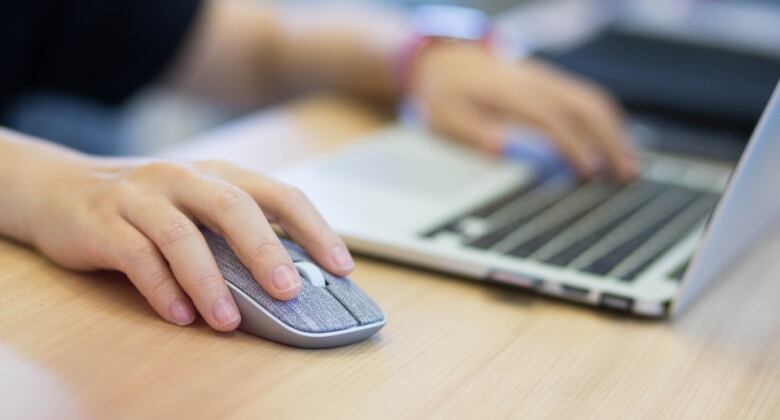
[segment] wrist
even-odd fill
[[[483,13],[474,9],[450,6],[422,6],[411,17],[413,29],[406,40],[396,51],[394,56],[390,63],[390,72],[393,88],[399,96],[404,96],[410,93],[414,87],[414,79],[423,56],[429,51],[443,45],[452,44],[469,44],[490,50],[493,46],[493,31],[490,19]]]
[[[409,32],[407,16],[382,7],[363,7],[346,9],[329,5],[320,9],[302,11],[293,7],[283,7],[284,18],[280,19],[276,66],[281,77],[281,85],[291,92],[321,88],[336,90],[384,105],[396,98],[389,73],[391,67],[390,62]]]
[[[488,39],[480,41],[462,40],[425,36],[414,35],[398,52],[391,64],[391,69],[390,71],[393,88],[399,96],[405,96],[414,91],[416,77],[422,64],[431,51],[447,46],[458,45],[472,46],[487,50],[491,50],[491,45]]]
[[[84,164],[90,160],[84,155],[9,131],[0,129],[0,190],[4,192],[0,199],[0,234],[33,245],[36,226],[45,215],[45,203],[51,196],[65,188],[61,182],[75,165]]]

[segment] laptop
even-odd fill
[[[770,229],[780,211],[780,195],[775,192],[780,175],[780,88],[779,84],[737,165],[714,159],[644,149],[641,177],[624,186],[605,178],[581,182],[564,171],[539,176],[531,165],[513,161],[492,159],[440,138],[424,130],[399,125],[383,129],[360,142],[314,160],[310,160],[277,174],[280,178],[303,189],[353,251],[489,282],[503,283],[578,302],[649,317],[664,317],[680,313],[736,259]]]

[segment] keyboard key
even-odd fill
[[[620,263],[639,248],[672,219],[679,214],[696,199],[698,194],[694,193],[676,203],[670,202],[666,208],[665,214],[658,214],[655,220],[648,224],[638,233],[604,255],[583,268],[584,271],[599,275],[605,275],[609,273]]]
[[[515,248],[550,229],[555,227],[576,217],[599,204],[616,192],[614,184],[594,181],[581,186],[575,191],[570,193],[530,221],[515,232],[513,232],[499,243],[494,246],[493,250],[502,253],[508,254]]]
[[[454,220],[456,221],[451,221],[444,224],[428,231],[422,234],[423,237],[428,238],[432,238],[442,233],[448,232],[451,233],[460,233],[459,224],[459,220]]]
[[[564,220],[556,226],[554,224],[551,228],[511,250],[508,254],[519,257],[524,258],[528,257],[540,248],[557,236],[576,223],[580,217],[600,204],[599,201],[587,203],[583,206],[577,209],[573,209],[571,213],[567,215],[570,219]]]
[[[539,183],[530,182],[526,184],[516,188],[492,201],[477,210],[470,213],[469,216],[476,218],[488,218],[497,211],[502,208],[511,203],[521,199],[527,193],[533,189]]]
[[[553,194],[556,196],[566,193],[561,188],[542,188],[548,184],[553,184],[556,178],[530,182],[515,188],[509,192],[500,196],[493,201],[475,210],[471,210],[456,218],[440,225],[422,234],[423,237],[431,238],[443,232],[453,232],[457,233],[461,232],[460,227],[462,221],[471,219],[472,220],[506,219],[506,217],[501,217],[501,213],[514,213],[517,207],[522,207],[539,200],[539,198],[549,196]],[[495,224],[499,224],[503,225],[507,223],[499,220]],[[544,189],[544,194],[538,193]],[[514,220],[515,218],[509,217]]]
[[[549,249],[539,251],[543,254],[537,257],[547,263],[553,265],[566,266],[581,254],[588,249],[637,212],[645,204],[660,194],[666,187],[662,184],[650,181],[638,181],[638,183],[624,190],[609,202],[595,210],[582,220],[577,228],[578,233],[572,236],[559,238],[564,240],[563,245],[557,247],[558,251],[549,252]]]
[[[679,281],[677,282],[681,281],[683,276],[689,267],[689,266],[691,262],[691,258],[688,258],[682,265],[673,272],[671,273],[670,277],[674,280]]]
[[[624,281],[632,281],[642,273],[662,256],[671,247],[680,241],[702,223],[711,213],[717,204],[718,198],[713,194],[706,194],[683,212],[675,219],[671,221],[660,231],[655,234],[631,260],[624,261],[625,266],[629,269],[618,267],[614,275]]]
[[[487,224],[495,226],[489,232],[482,236],[467,243],[467,246],[482,249],[487,249],[492,247],[550,208],[560,201],[565,199],[574,192],[568,189],[562,190],[558,188],[550,189],[544,183],[537,186],[534,190],[525,195],[522,201],[513,206],[513,217],[507,222],[500,224],[495,219],[499,219],[498,214],[508,208],[507,206],[494,213],[494,219],[487,219]]]

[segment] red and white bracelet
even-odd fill
[[[415,34],[399,49],[391,63],[391,70],[390,70],[396,90],[401,93],[407,93],[410,89],[413,78],[420,56],[429,48],[444,44],[453,43],[469,43],[481,46],[487,50],[493,51],[492,38],[489,37],[479,41],[464,40],[434,36],[426,36]]]
[[[423,52],[432,47],[443,44],[457,42],[463,42],[476,44],[493,51],[494,41],[494,35],[492,25],[489,18],[483,13],[475,9],[452,6],[424,6],[419,8],[412,14],[413,32],[396,52],[390,63],[390,73],[396,91],[403,95],[409,92],[418,61]]]

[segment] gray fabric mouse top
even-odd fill
[[[225,279],[238,288],[283,323],[296,330],[311,333],[328,333],[383,321],[384,315],[378,305],[347,278],[339,277],[322,270],[326,283],[325,287],[317,287],[304,278],[299,296],[289,301],[279,301],[267,294],[255,280],[251,273],[235,255],[224,238],[204,228],[203,233]],[[283,244],[294,262],[307,262],[316,263],[300,246],[290,241],[282,239]]]

